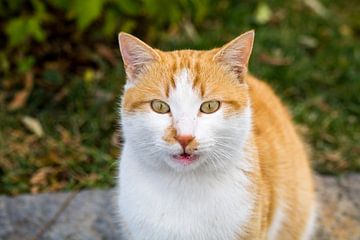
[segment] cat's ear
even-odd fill
[[[225,66],[231,71],[236,74],[239,79],[242,80],[244,75],[247,71],[249,59],[252,51],[255,33],[253,29],[239,36],[233,40],[222,47],[214,56],[214,60],[219,62]]]
[[[127,33],[121,32],[118,36],[119,45],[127,76],[128,76],[128,81],[136,81],[137,76],[141,73],[146,70],[146,66],[151,63],[160,59],[159,54],[153,49],[142,41],[135,37]]]

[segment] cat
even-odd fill
[[[167,52],[152,48],[137,38],[127,33],[119,33],[119,43],[127,78],[121,103],[121,121],[124,143],[120,159],[117,203],[122,233],[125,239],[146,240],[176,240],[285,239],[309,239],[315,226],[316,212],[316,203],[312,176],[305,147],[297,134],[289,114],[278,98],[267,84],[257,79],[247,71],[254,40],[254,31],[248,31],[220,48],[207,51],[183,50]]]

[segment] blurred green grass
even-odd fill
[[[180,22],[147,32],[139,26],[132,31],[153,46],[166,50],[185,48],[208,49],[219,46],[248,29],[256,29],[256,37],[254,50],[250,65],[250,72],[270,83],[289,107],[301,133],[312,150],[312,164],[319,173],[334,174],[360,170],[360,79],[360,21],[357,15],[360,9],[356,1],[336,2],[328,0],[320,1],[322,8],[314,7],[306,1],[294,1],[284,2],[279,0],[267,3],[251,1],[220,1],[214,12],[209,13],[202,21],[197,23],[193,16],[185,14]],[[116,132],[118,128],[118,103],[124,81],[124,75],[115,35],[109,36],[92,36],[90,40],[82,38],[73,43],[75,47],[85,60],[80,63],[78,58],[67,58],[48,65],[43,64],[40,70],[33,71],[34,85],[24,107],[14,111],[9,110],[9,106],[16,95],[23,87],[24,74],[4,75],[0,87],[0,193],[15,195],[24,192],[34,192],[68,190],[90,187],[106,187],[114,185],[117,166],[116,159],[120,146]],[[44,136],[38,137],[22,124],[23,116],[30,116],[39,121],[44,130]],[[62,61],[68,68],[61,67]],[[95,30],[96,24],[89,29]]]

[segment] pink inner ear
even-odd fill
[[[121,51],[122,56],[124,63],[125,67],[128,67],[132,65],[131,63],[134,61],[131,60],[131,56],[128,52],[126,48],[123,48]]]
[[[157,59],[158,58],[158,54],[149,46],[145,44],[145,43],[133,36],[128,34],[120,33],[119,37],[119,41],[120,49],[124,62],[128,65],[132,65],[134,66],[144,64]]]
[[[150,58],[147,53],[146,55],[146,51],[145,49],[141,49],[137,44],[130,39],[124,38],[126,39],[120,39],[120,48],[123,60],[124,60],[125,65],[134,67],[135,66],[146,62],[150,60]]]
[[[240,67],[242,69],[247,67],[250,56],[251,55],[254,38],[254,33],[252,30],[241,35],[230,42],[220,49],[218,53],[216,54],[214,58],[221,62],[227,65],[231,66],[231,69],[235,69],[237,73]]]
[[[119,33],[119,41],[120,49],[126,70],[127,73],[130,78],[135,78],[137,74],[143,71],[145,65],[159,58],[159,56],[151,47],[147,45],[143,42],[135,37],[129,34],[123,33]]]

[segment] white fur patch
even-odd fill
[[[303,240],[307,240],[311,239],[312,236],[316,229],[317,211],[317,205],[315,202],[311,210],[304,232],[301,238]]]
[[[285,219],[285,214],[284,207],[281,202],[278,206],[277,208],[270,227],[268,231],[268,239],[270,240],[274,240],[278,239],[278,234],[281,229],[283,223]]]
[[[254,204],[254,200],[249,190],[251,185],[244,173],[236,169],[222,174],[208,173],[197,174],[191,173],[178,173],[145,169],[138,161],[134,161],[130,153],[125,150],[121,164],[120,179],[120,195],[119,202],[121,215],[125,221],[134,239],[164,240],[171,239],[202,239],[206,240],[229,239],[235,239],[237,233],[241,233],[243,225],[247,222]]]
[[[177,130],[178,135],[194,135],[197,122],[197,117],[201,103],[201,99],[198,92],[194,91],[192,82],[193,78],[191,74],[188,69],[183,69],[178,73],[174,76],[176,88],[171,90],[169,94],[169,103],[171,107],[173,118],[174,124]]]

